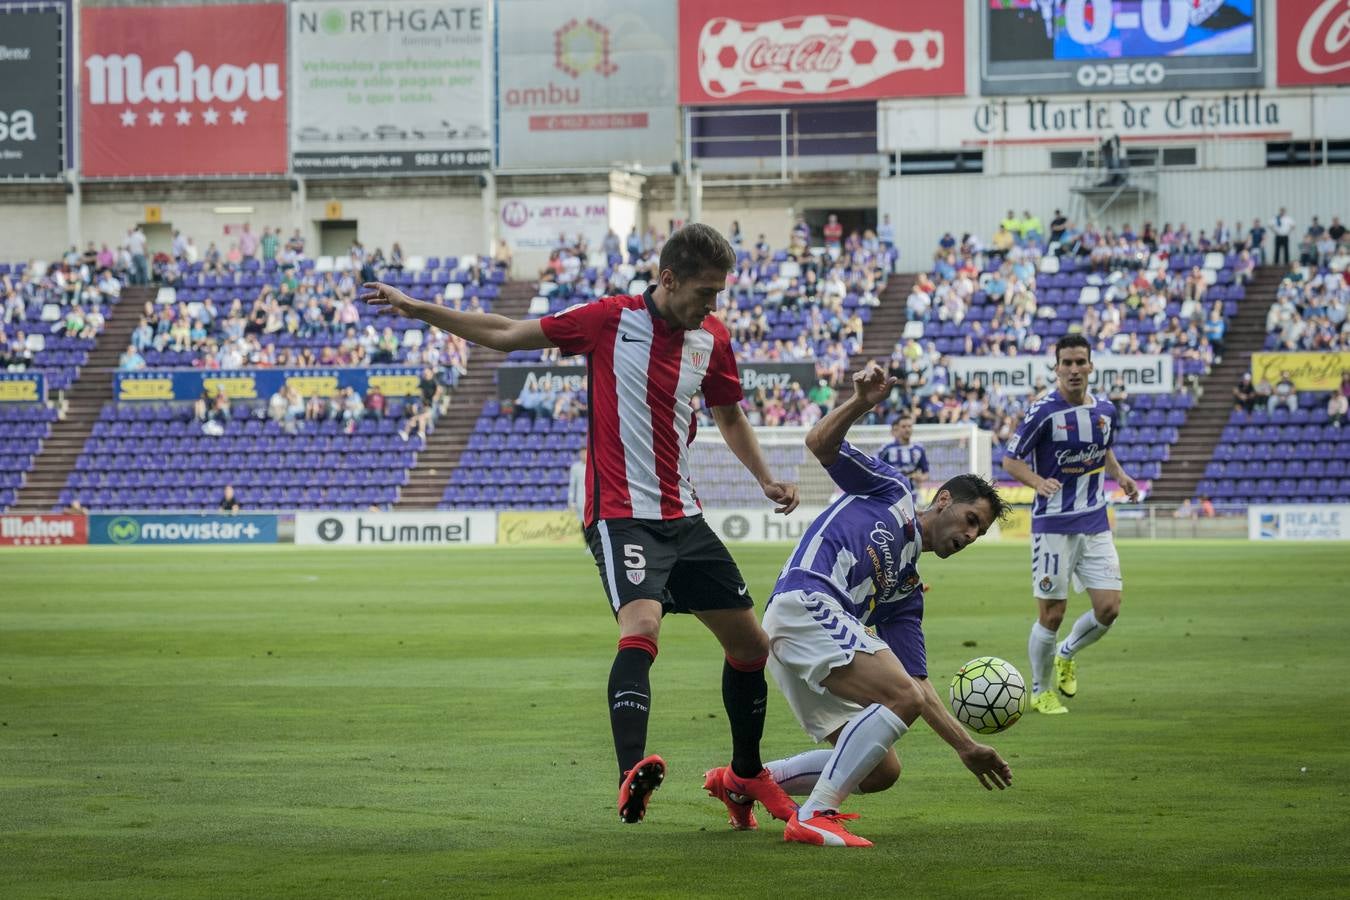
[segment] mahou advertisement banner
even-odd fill
[[[90,177],[200,175],[277,174],[286,172],[286,10],[280,3],[183,7],[84,7],[81,12],[81,168]]]
[[[1279,86],[1325,84],[1350,84],[1350,0],[1281,0],[1276,4],[1277,76]]]
[[[779,0],[750,0],[732,5],[714,0],[682,0],[679,6],[680,64],[680,103],[692,105],[819,101],[964,94],[964,3],[878,3],[861,0]]]

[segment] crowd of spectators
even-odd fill
[[[1283,351],[1341,351],[1350,349],[1350,288],[1346,273],[1350,266],[1350,237],[1338,217],[1333,217],[1330,226],[1324,226],[1314,216],[1300,243],[1298,257],[1278,286],[1276,299],[1267,313],[1265,349]]]

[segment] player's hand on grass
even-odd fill
[[[1051,478],[1046,478],[1041,480],[1040,484],[1036,488],[1036,492],[1039,496],[1049,499],[1061,490],[1061,484],[1057,479]]]
[[[852,379],[856,397],[870,408],[884,399],[897,382],[896,378],[887,376],[885,372],[877,362],[873,361],[867,364],[864,369],[853,374]]]
[[[992,747],[976,743],[968,750],[960,753],[961,760],[987,790],[991,790],[995,787],[1002,790],[1011,785],[1012,777],[1010,767]]]
[[[413,311],[417,302],[405,293],[392,286],[378,282],[363,283],[365,291],[359,299],[375,307],[384,307],[390,312],[410,318],[414,317]]]
[[[763,484],[763,491],[765,496],[776,504],[775,512],[786,515],[791,512],[797,507],[799,502],[798,487],[795,483],[771,481]]]
[[[1134,479],[1127,475],[1122,475],[1118,482],[1119,486],[1126,496],[1131,502],[1138,502],[1140,495],[1138,486]]]

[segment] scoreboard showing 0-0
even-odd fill
[[[981,84],[985,95],[1181,90],[1259,86],[1263,84],[1262,24],[1263,0],[986,0],[982,13]]]

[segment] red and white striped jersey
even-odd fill
[[[545,336],[565,354],[585,354],[588,367],[589,422],[585,522],[618,518],[666,520],[701,514],[701,507],[689,477],[688,445],[694,437],[693,396],[701,389],[707,407],[738,403],[744,396],[728,333],[721,321],[709,315],[699,329],[687,331],[667,324],[654,309],[651,288],[646,294],[608,297],[567,309],[540,320]]]

